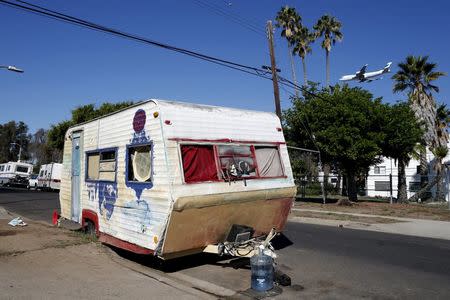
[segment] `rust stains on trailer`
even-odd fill
[[[248,202],[234,203],[201,207],[203,208],[192,207],[179,211],[174,210],[171,215],[163,250],[162,256],[173,256],[174,253],[181,252],[191,249],[201,249],[210,244],[215,244],[224,241],[232,225],[235,224],[245,225],[253,227],[255,231],[255,235],[267,234],[273,226],[278,231],[282,231],[286,223],[289,212],[293,202],[293,197],[266,200],[260,200]],[[195,197],[201,201],[202,196]]]

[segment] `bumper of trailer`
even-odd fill
[[[254,228],[254,236],[267,235],[274,227],[277,232],[282,231],[286,223],[296,191],[294,187],[276,189],[233,193],[198,196],[181,198],[177,199],[169,221],[162,251],[158,255],[166,259],[204,251],[207,246],[224,242],[233,224],[245,225]]]

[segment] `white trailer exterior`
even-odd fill
[[[40,189],[47,189],[58,190],[60,189],[60,185],[62,172],[62,164],[60,163],[49,163],[51,164],[47,164],[41,165],[40,170],[38,176],[38,183],[37,187]]]
[[[32,172],[33,168],[33,165],[28,163],[20,162],[9,162],[1,164],[0,165],[0,185],[5,185],[9,184],[12,180],[18,176],[22,178],[28,178]]]
[[[65,140],[60,196],[61,216],[85,225],[88,221],[93,223],[100,241],[138,253],[153,254],[163,258],[170,258],[203,251],[207,245],[224,241],[233,223],[253,227],[256,234],[267,234],[273,226],[280,232],[285,225],[296,191],[286,145],[278,117],[270,113],[158,100],[147,100],[119,112],[69,128]]]

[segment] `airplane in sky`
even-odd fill
[[[384,68],[380,70],[366,73],[367,64],[365,65],[358,71],[353,75],[346,75],[342,76],[339,80],[343,81],[347,81],[356,80],[360,82],[371,82],[375,80],[382,79],[382,77],[377,77],[383,74],[391,72],[390,67],[392,63],[393,62],[388,62]]]

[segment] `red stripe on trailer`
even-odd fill
[[[94,224],[96,231],[96,235],[99,235],[99,228],[98,215],[94,211],[86,209],[83,209],[82,212],[82,227],[86,226],[85,225],[85,221],[88,220],[92,221]]]
[[[108,244],[137,254],[143,254],[147,255],[154,254],[154,250],[148,249],[117,238],[110,235],[104,233],[100,233],[99,240],[100,242]]]

